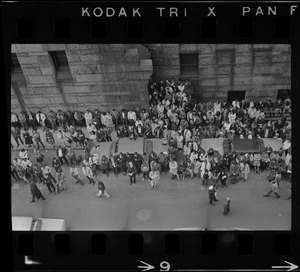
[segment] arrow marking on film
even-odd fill
[[[42,263],[30,260],[28,256],[25,256],[25,264],[28,265],[36,264],[40,264]]]
[[[298,266],[287,261],[284,262],[290,265],[288,266],[272,266],[272,268],[290,268],[286,271],[291,271],[298,268]]]
[[[141,271],[147,271],[155,268],[155,267],[149,264],[142,261],[139,261],[145,265],[146,266],[138,266],[138,268],[145,269]]]

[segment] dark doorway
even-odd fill
[[[228,91],[228,93],[227,102],[231,103],[236,99],[240,101],[244,99],[245,99],[245,97],[246,91]]]
[[[285,90],[278,90],[277,97],[277,99],[281,99],[283,102],[287,97],[291,98],[291,90],[287,90],[289,89]]]

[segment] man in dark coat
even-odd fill
[[[214,201],[218,201],[220,200],[216,199],[216,191],[215,187],[211,185],[209,188],[208,192],[209,194],[209,203],[212,205],[214,205]]]
[[[137,171],[135,167],[132,162],[131,160],[129,163],[129,166],[127,170],[128,174],[130,178],[130,186],[132,183],[136,184],[136,175]]]
[[[37,198],[39,200],[41,197],[44,201],[45,199],[41,192],[35,183],[32,181],[30,184],[30,190],[32,195],[32,199],[31,202],[35,202],[35,198]]]
[[[124,175],[126,174],[126,158],[123,154],[122,151],[117,157],[117,161]]]
[[[133,164],[136,168],[137,172],[137,174],[140,174],[141,172],[141,167],[143,159],[142,158],[136,151],[132,157]]]
[[[61,164],[62,166],[63,164],[63,158],[66,163],[68,167],[69,165],[69,163],[66,157],[66,153],[67,153],[65,148],[64,147],[58,146],[57,151],[56,149],[57,157],[58,157]]]

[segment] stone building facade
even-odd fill
[[[12,72],[11,91],[11,110],[18,113],[22,110],[31,110],[36,111],[40,109],[45,112],[48,110],[72,110],[76,109],[83,110],[89,109],[93,110],[97,109],[106,110],[127,108],[141,106],[148,107],[148,95],[147,86],[153,71],[152,62],[150,59],[140,59],[139,50],[142,45],[107,44],[108,45],[90,44],[16,44],[12,46],[12,53],[14,53],[21,67],[19,73]],[[58,71],[56,64],[50,54],[55,51],[65,52],[69,68],[69,71]]]
[[[229,94],[233,97],[238,94],[242,94],[245,98],[257,100],[270,98],[275,99],[279,91],[291,91],[291,46],[286,44],[142,44],[105,44],[21,44],[12,46],[12,51],[21,68],[18,73],[12,72],[11,93],[11,110],[17,113],[23,110],[72,110],[77,109],[81,110],[92,109],[109,110],[136,107],[148,107],[148,91],[147,87],[150,77],[156,81],[174,78],[186,78],[192,81],[194,91],[192,98],[196,101],[218,100],[223,101],[229,99]],[[64,52],[69,71],[59,70],[53,58],[53,52]]]
[[[275,99],[279,90],[291,90],[291,46],[287,44],[154,44],[147,44],[145,45],[150,51],[151,58],[153,62],[153,80],[159,80],[174,77],[175,79],[180,78],[187,78],[191,80],[194,86],[194,93],[193,97],[204,101],[211,100],[227,100],[228,92],[238,92],[245,91],[245,99],[262,99],[271,98]],[[182,56],[187,54],[194,55],[197,63],[198,69],[189,75],[188,73],[183,74],[182,60]]]

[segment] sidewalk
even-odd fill
[[[23,136],[24,129],[22,127],[21,130],[21,137],[24,143],[24,145],[21,144],[23,143],[18,143],[20,144],[18,148],[17,149],[17,144],[12,135],[11,136],[11,142],[14,147],[14,148],[10,150],[15,151],[17,151],[23,149],[28,150],[33,149],[32,147],[30,148],[26,147],[25,142]],[[48,144],[46,141],[45,130],[43,133],[43,129],[44,128],[41,127],[37,128],[37,130],[40,134],[41,138],[42,141],[45,146],[45,150],[54,150],[52,145]],[[55,132],[54,133],[52,129],[51,131],[51,133],[52,131],[55,142],[55,146],[57,147],[60,146],[58,145],[63,146],[63,144],[61,140],[57,137],[57,133],[59,129],[63,129],[60,127],[59,126]],[[111,137],[113,141],[116,141],[118,138],[115,130],[112,131]],[[75,143],[73,142],[71,146],[75,149],[77,150],[81,150],[85,148],[81,147],[75,147]],[[88,132],[86,131],[86,127],[82,127],[81,129],[85,135],[87,138],[88,136]],[[31,135],[32,133],[32,128],[29,128],[28,130]],[[43,150],[42,146],[41,149],[42,150]],[[78,128],[80,127],[75,127]],[[35,144],[34,140],[33,141]]]

